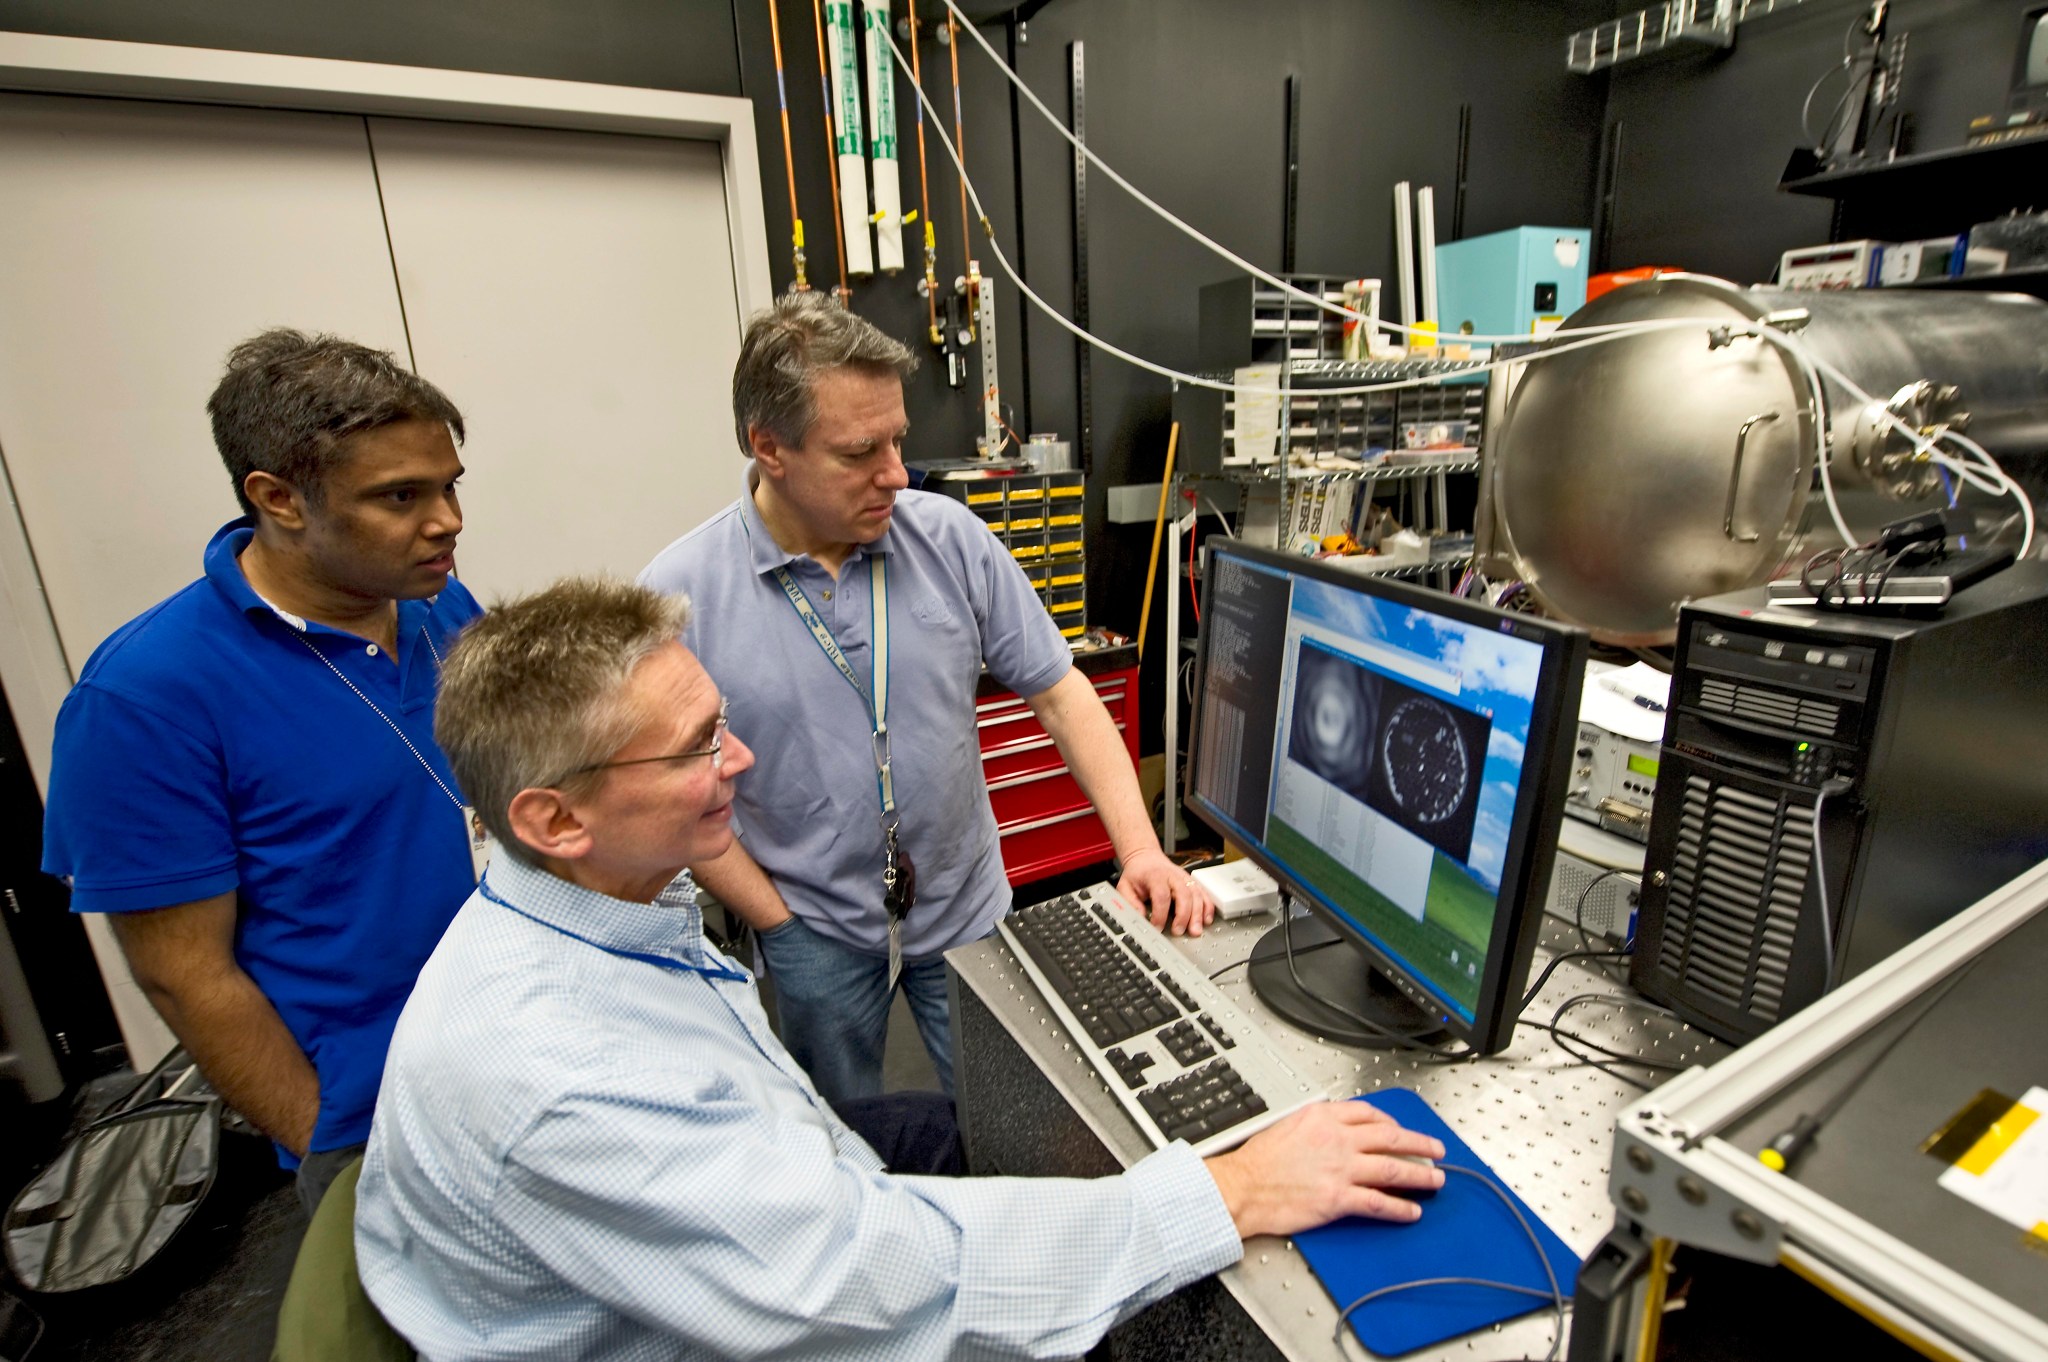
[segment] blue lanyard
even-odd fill
[[[896,807],[893,792],[889,734],[886,722],[889,676],[889,629],[885,556],[869,551],[871,590],[871,688],[864,689],[833,635],[802,588],[784,566],[773,569],[779,585],[818,646],[852,688],[860,695],[871,717],[873,753],[876,762],[878,791],[885,832],[894,828]]]
[[[719,967],[693,965],[672,958],[645,953],[614,949],[525,912],[498,894],[489,885],[486,877],[479,881],[479,892],[488,900],[546,928],[612,955],[680,972],[694,973],[709,979],[720,979],[744,983],[750,981],[746,974]]]

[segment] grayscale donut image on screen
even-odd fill
[[[1469,853],[1491,723],[1487,717],[1391,681],[1383,681],[1381,726],[1374,744],[1366,802],[1372,807],[1462,863]]]
[[[1289,751],[1290,758],[1362,801],[1367,799],[1379,723],[1380,679],[1375,673],[1337,653],[1304,640],[1297,649],[1297,675]]]

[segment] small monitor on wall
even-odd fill
[[[1206,579],[1188,807],[1277,878],[1314,920],[1278,926],[1254,951],[1251,980],[1264,1001],[1287,1020],[1319,1034],[1361,1045],[1458,1038],[1482,1053],[1506,1048],[1536,941],[1566,788],[1587,646],[1584,632],[1403,583],[1232,543],[1213,547]]]
[[[2048,108],[2048,4],[2027,7],[2023,15],[2015,62],[2010,104],[2013,113]]]

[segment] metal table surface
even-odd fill
[[[1354,1049],[1310,1037],[1271,1015],[1239,969],[1217,980],[1231,1000],[1262,1025],[1283,1055],[1332,1099],[1397,1087],[1414,1089],[1582,1258],[1596,1246],[1615,1220],[1607,1184],[1614,1118],[1639,1092],[1622,1080],[1572,1059],[1546,1031],[1524,1026],[1507,1052],[1482,1060],[1444,1064],[1394,1051]],[[1149,1153],[1151,1147],[1055,1019],[1000,937],[951,951],[962,1124],[973,1172],[1082,1176],[1117,1171]],[[1278,1357],[1303,1361],[1371,1357],[1349,1332],[1334,1338],[1337,1308],[1289,1240],[1264,1237],[1248,1242],[1241,1263],[1164,1301],[1111,1335],[1112,1353],[1127,1358]],[[1710,1063],[1728,1048],[1688,1025],[1597,1002],[1573,1009],[1563,1028],[1617,1050],[1678,1063]],[[1409,1356],[1417,1362],[1544,1356],[1556,1329],[1553,1311],[1544,1310]],[[1266,914],[1214,925],[1200,938],[1171,938],[1173,946],[1210,974],[1244,959],[1277,918]],[[1634,996],[1590,961],[1569,961],[1558,969],[1524,1015],[1541,1021],[1572,995]],[[1577,945],[1570,927],[1548,920],[1531,979],[1551,955]],[[1028,1065],[1012,1063],[1005,1046],[1028,1057]]]

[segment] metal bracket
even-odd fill
[[[1003,441],[994,296],[994,290],[988,281],[980,279],[977,262],[969,261],[970,276],[979,280],[979,287],[973,290],[976,303],[982,376],[982,401],[984,421],[984,452],[992,458]]]
[[[1668,0],[1648,8],[1575,33],[1568,39],[1567,64],[1570,70],[1583,75],[1646,56],[1683,43],[1725,49],[1733,48],[1737,21],[1737,0]],[[1751,0],[1742,0],[1743,17],[1748,17]]]
[[[1883,495],[1905,501],[1923,500],[1941,491],[1941,473],[1931,456],[1918,450],[1886,417],[1893,417],[1928,440],[1938,440],[1949,431],[1966,427],[1970,413],[1961,409],[1961,392],[1957,386],[1921,380],[1903,386],[1888,400],[1875,401],[1853,411],[1849,455],[1857,467]]]
[[[1087,160],[1078,146],[1073,155],[1073,321],[1084,332],[1091,328],[1090,300]],[[1075,347],[1078,428],[1074,447],[1079,466],[1085,474],[1093,471],[1092,347],[1083,342]],[[1070,43],[1070,127],[1077,142],[1086,146],[1086,91],[1084,42]]]
[[[1710,1136],[1668,1116],[1661,1106],[1645,1106],[1621,1118],[1616,1124],[1615,1155],[1610,1172],[1610,1195],[1621,1211],[1651,1234],[1744,1261],[1776,1264],[1785,1238],[1782,1216],[1728,1191],[1717,1178],[1702,1176],[1687,1165],[1704,1156],[1697,1150]],[[1694,1069],[1667,1084],[1665,1089],[1691,1084],[1705,1069]]]
[[[1760,325],[1791,334],[1805,330],[1812,321],[1812,314],[1807,308],[1791,308],[1766,313],[1759,320]]]

